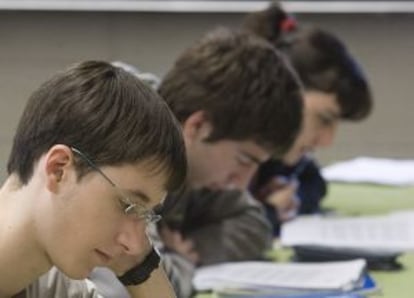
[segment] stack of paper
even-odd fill
[[[197,270],[193,283],[196,291],[214,290],[219,293],[221,297],[310,297],[327,297],[347,293],[364,287],[364,275],[366,264],[365,260],[359,259],[358,260],[337,262],[315,263],[283,263],[283,264],[268,262],[244,262],[228,263],[217,265],[204,267]]]
[[[379,158],[362,157],[351,160],[337,163],[326,167],[322,170],[322,174],[325,179],[329,181],[334,181],[356,183],[369,183],[396,186],[403,186],[414,185],[414,160],[403,160]]]
[[[282,225],[281,234],[281,244],[285,246],[312,245],[369,249],[379,251],[410,251],[414,250],[414,213],[406,212],[404,213],[396,213],[384,216],[346,217],[342,218],[315,216],[303,216]]]

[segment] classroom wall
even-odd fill
[[[217,24],[236,26],[241,20],[242,14],[162,13],[55,12],[37,12],[1,11],[0,16],[0,180],[4,180],[6,161],[11,145],[13,132],[17,124],[17,120],[30,93],[43,81],[56,71],[74,62],[86,59],[122,60],[133,64],[146,71],[150,71],[162,76],[173,62],[176,55],[203,33]],[[414,109],[414,101],[410,100],[413,81],[411,72],[414,68],[413,49],[414,17],[409,14],[338,14],[334,15],[318,14],[299,15],[299,20],[318,24],[342,36],[354,53],[359,57],[371,79],[376,101],[374,114],[369,120],[359,125],[347,124],[340,128],[336,144],[332,147],[317,154],[323,164],[360,155],[413,158],[414,154],[414,138],[410,132],[414,125],[414,118],[411,114]]]

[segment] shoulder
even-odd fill
[[[104,298],[98,294],[92,282],[85,280],[75,280],[71,279],[65,275],[55,267],[50,270],[44,274],[40,277],[27,288],[27,298],[51,298],[55,297],[64,298],[71,298],[75,297],[84,298]]]

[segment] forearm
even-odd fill
[[[193,291],[192,285],[192,281],[194,274],[195,268],[193,264],[186,259],[180,255],[173,252],[164,252],[162,265],[173,287],[175,292],[179,298],[190,298]]]
[[[192,281],[194,274],[195,269],[193,264],[182,256],[166,249],[158,234],[157,230],[151,230],[150,233],[153,244],[161,252],[162,260],[160,266],[166,274],[174,290],[176,295],[180,298],[186,298],[191,296],[192,290]],[[163,296],[153,296],[156,297],[165,297]]]
[[[199,255],[202,264],[210,264],[228,261],[236,261],[257,259],[262,257],[271,244],[272,238],[272,230],[269,222],[266,217],[263,207],[246,192],[223,192],[219,193],[211,193],[207,196],[199,198],[208,201],[208,210],[201,216],[195,219],[194,214],[201,214],[199,205],[193,204],[193,208],[188,213],[193,216],[187,222],[184,228],[185,233],[184,236],[192,240]]]
[[[176,298],[174,291],[165,273],[163,268],[158,268],[152,272],[150,278],[142,284],[135,286],[130,286],[126,288],[130,294],[132,298],[151,298],[155,297]]]
[[[256,260],[264,257],[266,251],[271,247],[272,235],[272,230],[269,222],[266,220],[265,215],[260,214],[260,217],[248,217],[253,214],[246,214],[231,219],[227,219],[222,222],[199,228],[195,230],[189,236],[194,242],[202,264],[205,265],[223,262],[235,261]]]

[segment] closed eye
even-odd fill
[[[324,126],[331,126],[336,122],[338,118],[335,116],[323,114],[319,114],[318,117],[320,123]]]
[[[244,155],[240,154],[236,156],[236,160],[238,164],[244,167],[250,167],[254,165],[254,162],[248,157]]]

